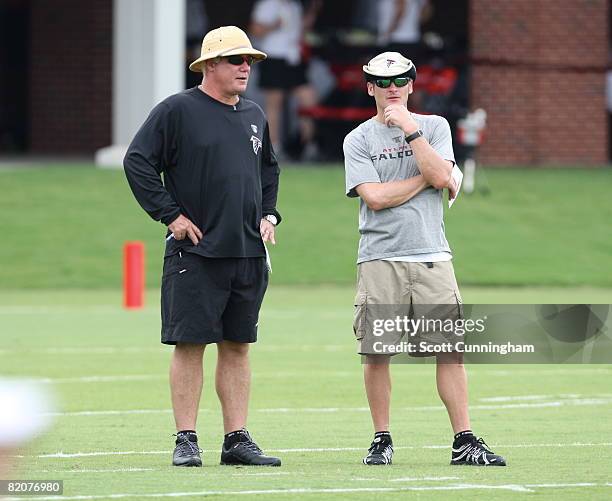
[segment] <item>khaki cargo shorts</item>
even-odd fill
[[[358,344],[358,353],[362,355],[393,355],[401,353],[413,356],[433,356],[443,348],[439,345],[449,346],[462,339],[454,330],[454,322],[464,318],[461,298],[451,261],[428,263],[400,262],[375,260],[359,264],[353,328]]]

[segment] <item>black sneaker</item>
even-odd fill
[[[501,456],[497,455],[492,452],[482,438],[477,438],[473,435],[470,440],[457,447],[453,446],[452,453],[451,465],[465,465],[488,466],[506,466],[506,460]]]
[[[384,437],[376,437],[368,450],[368,455],[362,460],[365,465],[392,465],[393,448],[393,444],[390,436]]]
[[[244,434],[248,440],[236,442],[230,445],[227,450],[224,443],[222,447],[220,465],[239,465],[262,466],[281,466],[281,462],[280,458],[263,455],[263,452],[252,439],[245,429]]]
[[[197,467],[201,467],[202,463],[200,455],[201,451],[198,446],[197,439],[197,435],[194,433],[183,433],[176,435],[173,435],[177,437],[176,441],[176,445],[173,456],[173,466]]]

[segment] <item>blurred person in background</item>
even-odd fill
[[[258,0],[254,6],[250,28],[250,33],[259,39],[259,44],[269,57],[259,65],[259,86],[264,92],[266,111],[270,129],[270,135],[275,153],[283,155],[281,125],[285,100],[288,95],[296,96],[300,108],[307,108],[317,104],[317,95],[307,79],[307,65],[302,56],[301,45],[304,34],[313,27],[318,12],[322,4],[321,0],[311,0],[304,14],[301,0]],[[300,117],[299,122],[300,136],[303,160],[315,160],[318,154],[315,138],[315,123],[310,117]]]
[[[169,97],[155,107],[130,144],[124,160],[125,173],[135,198],[150,216],[168,226],[162,280],[162,343],[175,346],[170,369],[170,389],[177,433],[173,458],[174,466],[202,466],[196,426],[203,382],[203,355],[207,345],[217,344],[215,385],[222,409],[225,435],[221,453],[221,464],[280,466],[281,459],[264,455],[246,429],[250,388],[249,344],[257,341],[259,312],[268,283],[265,241],[275,242],[275,225],[281,221],[276,209],[279,169],[271,144],[265,114],[257,104],[242,97],[247,88],[252,63],[265,59],[266,54],[253,48],[245,32],[234,26],[223,26],[209,32],[203,39],[200,57],[190,64],[189,69],[202,75],[201,84]]]
[[[606,73],[606,106],[608,114],[608,131],[609,159],[612,160],[612,46],[610,46],[608,54],[608,69]]]
[[[417,65],[423,62],[423,48],[421,42],[421,25],[428,21],[434,12],[430,0],[377,0],[378,28],[378,44],[383,50],[406,54],[410,54],[412,59]]]
[[[0,378],[0,479],[5,479],[14,472],[15,464],[15,455],[19,454],[22,448],[31,442],[51,426],[53,413],[55,409],[55,400],[46,387],[27,380],[17,379],[6,379]]]
[[[201,79],[199,75],[188,70],[189,63],[198,57],[201,48],[202,34],[207,32],[210,22],[207,15],[204,0],[187,0],[186,7],[186,34],[187,40],[186,63],[186,76],[185,78],[186,88],[193,87],[199,84]]]
[[[397,52],[383,52],[372,59],[363,68],[368,95],[375,99],[377,114],[347,134],[343,145],[346,175],[346,196],[360,198],[359,225],[358,276],[353,329],[358,343],[358,353],[364,357],[364,382],[374,428],[374,438],[362,463],[368,465],[392,465],[393,445],[390,430],[391,381],[389,363],[393,350],[381,352],[378,335],[368,328],[368,321],[385,307],[408,304],[416,319],[419,311],[435,305],[442,319],[454,322],[463,318],[461,299],[454,272],[451,250],[445,235],[443,219],[443,189],[449,189],[449,199],[456,197],[459,187],[453,172],[456,168],[449,124],[442,116],[413,114],[406,108],[417,74],[414,63]],[[447,410],[454,434],[451,465],[506,466],[504,458],[493,453],[482,440],[472,433],[468,408],[467,378],[461,352],[449,350],[435,354],[438,393]],[[423,348],[423,344],[441,346],[450,338],[438,330],[421,332],[393,332],[388,346],[392,349],[408,339],[419,349],[414,356],[431,356],[435,353]]]

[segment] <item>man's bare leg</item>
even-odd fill
[[[437,366],[436,371],[437,387],[439,395],[447,410],[454,434],[471,429],[468,407],[468,399],[467,376],[463,362],[462,354],[456,353],[446,353],[437,355]]]
[[[364,367],[364,381],[375,433],[376,432],[389,430],[390,417],[391,381],[389,363],[390,356],[385,355],[367,355]]]
[[[304,84],[294,89],[293,94],[297,97],[300,108],[309,108],[315,106],[317,103],[317,97],[316,92],[312,86],[308,84]],[[305,145],[313,143],[315,134],[315,124],[313,119],[308,117],[300,117],[300,131],[302,144]]]
[[[172,403],[177,431],[190,430],[196,430],[196,425],[203,381],[203,354],[206,345],[198,344],[179,343],[175,347],[170,368],[170,383]]]
[[[389,432],[390,414],[391,382],[389,362],[391,356],[383,355],[367,355],[364,367],[364,380],[375,433],[374,440],[368,451],[367,456],[363,458],[363,463],[367,465],[387,465],[392,464],[393,449],[391,436]]]
[[[248,353],[249,349],[249,343],[238,343],[226,341],[217,344],[218,352],[218,357],[216,369],[216,389],[222,408],[225,434],[245,428],[247,419],[251,376]]]
[[[269,132],[271,141],[276,153],[280,153],[282,140],[280,131],[284,100],[284,90],[270,89],[272,90],[265,90],[264,93],[266,109],[266,114],[268,121]]]
[[[505,466],[507,461],[501,456],[497,455],[482,443],[477,441],[471,430],[468,407],[467,377],[463,361],[462,354],[454,353],[437,355],[437,385],[439,394],[446,407],[455,436],[451,458],[451,464],[470,464],[484,466]]]
[[[221,456],[221,464],[228,465],[281,466],[280,458],[265,455],[256,446],[249,434],[245,430],[247,421],[251,375],[249,363],[249,344],[224,341],[217,344],[218,350],[218,356],[216,372],[216,389],[222,407],[225,435]],[[239,447],[246,442],[247,447]]]

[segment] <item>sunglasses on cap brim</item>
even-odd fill
[[[251,66],[255,59],[253,56],[247,55],[233,55],[229,56],[224,56],[224,59],[226,59],[228,63],[233,64],[231,65],[239,66],[243,64],[243,62],[245,62],[250,66]]]
[[[403,87],[407,85],[411,79],[407,77],[395,77],[393,78],[380,78],[372,80],[375,85],[380,88],[386,88],[390,87],[392,83],[397,87]]]

